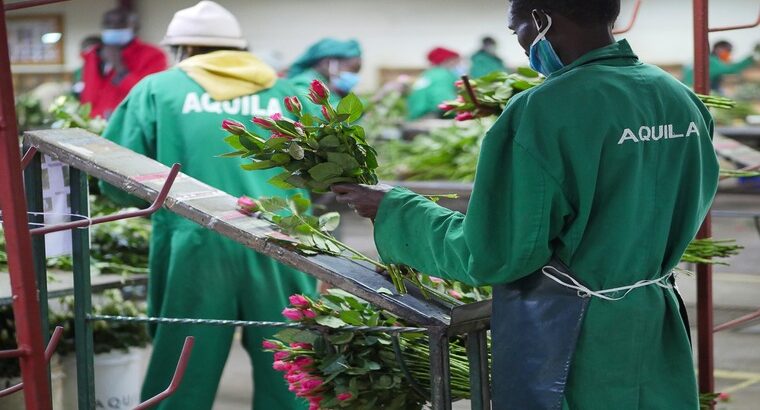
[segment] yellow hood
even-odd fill
[[[224,101],[243,96],[253,94],[271,87],[275,84],[277,77],[275,70],[248,52],[242,51],[216,51],[191,57],[179,62],[178,67],[184,71],[206,91],[214,99],[218,101]]]

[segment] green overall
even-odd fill
[[[495,55],[482,50],[480,50],[471,56],[470,78],[479,78],[493,72],[497,71],[502,72],[507,70],[501,58]]]
[[[600,290],[631,285],[642,280],[660,278],[674,268],[705,217],[717,189],[718,163],[711,143],[713,123],[709,112],[690,90],[662,70],[640,62],[625,40],[591,52],[549,77],[543,85],[515,96],[483,141],[475,183],[467,214],[450,211],[406,190],[396,188],[383,198],[375,223],[375,242],[385,262],[407,264],[425,273],[473,284],[510,284],[541,268],[553,257],[560,259],[590,290]],[[618,302],[591,298],[572,362],[563,408],[580,410],[698,409],[698,397],[690,344],[673,289],[656,286],[639,287]],[[510,340],[493,340],[495,349]],[[499,326],[499,317],[494,318],[491,326]]]
[[[408,120],[415,120],[432,114],[439,118],[443,113],[437,107],[445,101],[453,100],[457,97],[457,93],[455,83],[458,79],[457,75],[449,68],[441,67],[432,67],[424,72],[421,76],[414,84],[407,101],[408,109]]]
[[[715,55],[711,53],[709,60],[709,78],[711,90],[720,92],[722,87],[723,78],[727,75],[735,75],[740,74],[755,64],[755,59],[751,56],[747,57],[737,62],[729,63],[725,62]],[[688,67],[684,73],[684,81],[686,84],[693,85],[693,76],[694,72],[692,67]]]
[[[226,133],[219,128],[223,119],[234,119],[252,126],[249,119],[254,115],[269,115],[283,111],[282,99],[295,93],[291,85],[273,78],[252,95],[239,95],[217,100],[179,67],[145,78],[138,84],[111,117],[105,138],[166,164],[180,163],[184,173],[234,196],[286,196],[294,193],[275,188],[266,182],[277,170],[248,173],[240,169],[241,160],[215,157],[231,150],[223,140]],[[163,210],[154,215],[150,252],[149,315],[161,317],[282,321],[281,311],[288,305],[288,296],[295,293],[315,294],[315,280],[170,212]],[[151,329],[154,338],[151,361],[143,387],[142,398],[146,399],[164,390],[169,385],[185,336],[195,336],[195,344],[184,379],[178,391],[160,405],[160,409],[202,410],[211,408],[231,345],[234,328],[202,325],[159,325]],[[262,351],[261,341],[275,333],[274,329],[246,327],[243,332],[243,345],[250,355],[254,378],[254,410],[306,408],[287,388],[281,374],[272,369],[272,355]],[[251,56],[236,52],[219,52],[184,60],[216,67],[205,77],[206,83],[218,80],[217,88],[239,81],[254,85],[263,65]],[[102,184],[106,195],[125,205],[135,205],[135,199],[112,187]]]

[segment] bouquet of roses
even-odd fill
[[[438,107],[442,110],[456,115],[455,120],[462,121],[497,115],[501,114],[510,99],[519,93],[534,87],[543,83],[546,79],[530,68],[520,67],[515,74],[509,74],[505,72],[493,72],[477,79],[468,79],[464,78],[455,83],[458,90],[458,96],[456,100],[444,102]],[[736,102],[725,97],[697,94],[701,101],[708,107],[723,109],[730,109],[736,106]]]
[[[374,171],[377,167],[376,151],[366,143],[364,128],[354,124],[361,116],[364,108],[356,95],[350,94],[343,98],[335,108],[329,101],[330,92],[325,85],[317,80],[313,80],[307,99],[320,110],[321,116],[313,115],[305,111],[299,98],[295,96],[284,98],[284,106],[296,119],[290,120],[279,114],[268,117],[254,117],[252,122],[270,133],[269,138],[264,138],[237,121],[225,120],[221,127],[231,134],[224,140],[236,150],[221,156],[226,157],[241,157],[253,161],[241,167],[246,170],[257,170],[283,167],[283,172],[269,180],[273,185],[286,189],[295,188],[305,188],[315,192],[326,192],[332,184],[347,182],[377,184],[377,177]]]
[[[290,296],[291,306],[281,313],[290,321],[308,325],[309,329],[286,329],[276,334],[274,339],[262,342],[264,349],[274,353],[273,368],[282,372],[290,390],[310,403],[310,409],[392,409],[419,410],[426,403],[430,386],[429,353],[426,335],[419,333],[403,333],[398,336],[377,332],[358,332],[342,330],[344,326],[404,326],[399,319],[339,290],[333,290],[316,301],[301,295]],[[456,400],[469,398],[469,367],[465,347],[460,339],[451,343],[450,357],[452,398]],[[404,373],[398,359],[403,360],[409,374],[408,378]],[[394,344],[400,348],[400,357],[394,349]]]

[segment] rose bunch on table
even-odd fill
[[[286,329],[276,334],[273,339],[263,341],[263,349],[274,353],[273,368],[281,372],[291,391],[310,403],[310,409],[388,409],[419,410],[427,402],[430,385],[430,357],[426,336],[420,333],[405,333],[395,336],[387,333],[343,330],[344,326],[404,326],[401,320],[340,290],[332,290],[317,301],[301,295],[290,296],[290,306],[281,313],[290,321],[308,325],[309,329]],[[452,396],[453,400],[469,398],[469,369],[466,352],[460,339],[451,343],[451,375]],[[403,360],[409,373],[404,373],[398,359]],[[394,349],[394,337],[400,350],[398,355]]]
[[[231,134],[224,140],[236,150],[221,156],[226,157],[241,157],[252,161],[241,166],[248,171],[276,168],[282,168],[283,172],[269,180],[271,184],[284,189],[305,188],[315,192],[326,192],[333,183],[352,183],[377,184],[375,172],[377,165],[375,150],[366,143],[364,128],[354,124],[363,114],[363,105],[356,95],[350,94],[343,98],[335,108],[329,101],[331,93],[321,81],[313,80],[307,100],[320,114],[315,116],[307,112],[297,96],[284,98],[284,106],[296,119],[291,120],[278,114],[267,117],[253,117],[252,122],[265,131],[269,135],[261,136],[238,121],[225,120],[221,127]]]

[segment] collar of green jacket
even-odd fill
[[[638,56],[634,53],[627,40],[621,40],[607,46],[591,51],[577,59],[572,63],[553,73],[547,79],[552,79],[576,68],[593,63],[597,63],[603,60],[623,59],[630,60],[634,60],[634,64],[638,62]]]
[[[277,75],[275,70],[250,53],[243,51],[225,51],[212,52],[191,57],[184,60],[178,64],[179,68],[184,71],[206,91],[214,100],[224,101],[247,95],[253,94],[272,87],[277,82]]]

